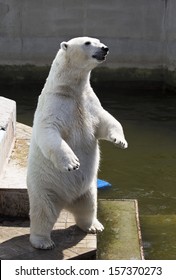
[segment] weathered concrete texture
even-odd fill
[[[49,72],[50,66],[45,66],[25,65],[0,65],[0,86],[5,86],[3,87],[7,88],[7,84],[9,86],[19,85],[18,84],[27,86],[28,88],[30,87],[35,88],[33,87],[37,84],[35,83],[40,84],[40,91],[43,86],[47,77]]]
[[[27,217],[29,212],[29,204],[26,186],[27,159],[28,154],[31,135],[32,128],[23,124],[17,123],[16,130],[16,137],[15,144],[13,149],[8,163],[0,179],[0,214],[14,216],[18,216]]]
[[[143,253],[140,226],[138,216],[138,208],[137,201],[133,200],[99,200],[99,205],[98,214],[101,220],[105,227],[105,229],[102,234],[98,236],[98,244],[101,243],[101,250],[98,245],[98,259],[114,259],[121,260],[126,259],[130,260],[135,259],[144,259]]]
[[[55,54],[59,47],[60,42],[74,37],[86,35],[99,38],[110,47],[110,54],[106,66],[115,68],[124,67],[157,68],[161,66],[167,66],[171,70],[175,69],[176,63],[176,42],[175,38],[176,30],[176,19],[175,15],[176,5],[176,0],[137,0],[133,1],[129,0],[114,0],[106,1],[82,0],[70,1],[56,0],[52,1],[34,0],[29,1],[25,0],[7,0],[0,3],[0,15],[1,19],[0,32],[0,42],[1,46],[0,57],[0,64],[24,64],[28,63],[36,65],[41,65],[50,64]]]
[[[129,88],[130,86],[129,82],[135,82],[137,87],[137,82],[144,82],[143,86],[149,82],[150,86],[156,82],[160,84],[161,88],[166,79],[165,78],[169,79],[169,72],[162,68],[154,69],[129,68],[111,69],[107,67],[98,67],[93,70],[91,74],[91,83],[94,87],[95,84],[104,86],[112,87],[112,83],[116,83],[117,86],[121,81],[124,86]],[[7,84],[12,86],[17,85],[31,87],[41,90],[48,74],[50,67],[44,66],[46,67],[30,65],[16,66],[5,66],[0,66],[0,86],[5,87]],[[173,77],[171,75],[170,79],[171,81]]]
[[[165,20],[164,24],[165,36],[165,44],[164,44],[166,55],[166,60],[165,64],[167,68],[168,67],[169,70],[172,71],[176,70],[176,19],[175,15],[176,7],[176,1],[174,0],[165,0]]]
[[[15,135],[16,119],[16,105],[15,101],[8,99],[5,98],[0,96],[0,177],[4,166],[7,162],[11,151],[14,140]]]

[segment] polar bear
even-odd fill
[[[64,208],[72,212],[75,218],[75,222],[83,231],[95,233],[103,230],[103,225],[96,219],[97,211],[97,174],[100,159],[98,141],[100,139],[104,139],[116,144],[119,148],[126,149],[128,145],[125,138],[121,124],[101,106],[100,102],[90,85],[90,74],[91,70],[104,61],[109,51],[107,46],[101,43],[98,39],[87,37],[80,37],[61,43],[60,48],[53,62],[47,79],[39,99],[35,114],[28,163],[27,182],[30,205],[30,241],[33,247],[41,249],[50,249],[54,247],[54,243],[51,239],[50,235],[53,227],[59,215],[60,211]]]

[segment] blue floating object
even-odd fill
[[[97,185],[98,189],[102,189],[107,188],[112,186],[110,183],[100,179],[97,179]]]

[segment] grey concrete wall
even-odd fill
[[[169,70],[176,70],[176,1],[174,0],[170,1],[165,1],[167,2],[167,6],[165,14],[165,47],[166,61],[165,59],[166,65],[167,65]]]
[[[175,69],[176,63],[176,0],[79,0],[12,0],[0,0],[0,64],[15,64],[19,65],[27,63],[37,65],[43,65],[50,64],[53,59],[61,41],[69,39],[73,37],[86,35],[99,38],[110,47],[110,54],[106,65],[113,68],[124,67],[157,68],[164,65],[168,65],[170,69]]]

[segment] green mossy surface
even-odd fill
[[[113,259],[120,260],[141,259],[141,251],[137,220],[136,213],[135,200],[99,200],[99,206],[98,212],[99,220],[103,223],[105,228],[103,232],[98,235],[98,247],[97,245],[98,251],[98,259]],[[99,246],[99,243],[101,243],[101,246]]]
[[[119,85],[123,87],[134,87],[143,88],[147,87],[149,88],[154,87],[176,91],[176,71],[170,71],[161,67],[162,68],[152,69],[126,68],[111,69],[107,67],[98,67],[92,71],[91,77],[91,81],[94,85],[102,83],[103,86],[115,85]],[[0,86],[9,86],[24,85],[29,87],[35,84],[43,85],[48,75],[51,66],[38,66],[32,65],[26,64],[28,65],[0,65]]]

